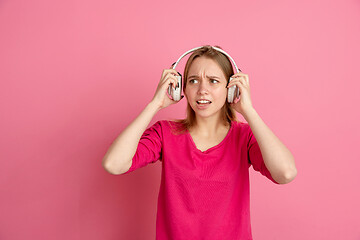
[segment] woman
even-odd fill
[[[158,160],[162,161],[162,175],[158,201],[156,232],[156,239],[252,239],[250,221],[249,173],[247,169],[251,166],[276,184],[284,184],[293,180],[297,173],[293,155],[265,124],[252,106],[250,95],[250,88],[248,75],[241,72],[234,74],[230,61],[226,56],[210,46],[206,45],[192,53],[185,66],[183,80],[184,94],[188,102],[186,119],[175,121],[159,121],[146,129],[151,120],[158,111],[176,102],[171,99],[167,92],[169,85],[176,86],[178,72],[174,69],[164,69],[153,99],[140,114],[118,137],[110,147],[103,160],[103,167],[112,174],[125,174]],[[231,105],[227,101],[227,89],[235,85],[240,89],[240,95]],[[248,123],[237,122],[235,111],[241,113]],[[229,82],[230,77],[234,78]]]

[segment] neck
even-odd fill
[[[192,131],[195,132],[204,136],[211,136],[215,135],[219,132],[224,131],[224,129],[228,129],[230,126],[228,122],[224,122],[222,118],[219,116],[215,116],[207,118],[203,118],[196,116],[195,124],[193,127]]]

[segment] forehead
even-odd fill
[[[223,72],[221,68],[216,61],[210,58],[204,57],[197,57],[191,64],[189,68],[188,76],[196,75],[199,76],[207,74],[205,75],[211,75],[225,78],[225,74]]]

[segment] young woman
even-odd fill
[[[251,166],[276,184],[286,184],[293,180],[297,173],[293,156],[283,143],[277,138],[262,120],[251,104],[249,76],[241,72],[235,74],[227,56],[208,45],[193,52],[185,65],[183,80],[183,91],[188,103],[186,119],[174,121],[162,120],[147,128],[154,115],[160,110],[175,103],[167,93],[168,85],[177,86],[176,69],[164,69],[153,99],[140,114],[117,138],[112,144],[103,159],[103,167],[112,174],[126,174],[146,165],[160,160],[162,164],[162,175],[158,201],[158,207],[156,229],[156,239],[252,239],[250,222],[249,167]],[[227,100],[227,90],[235,85],[240,89],[240,96],[230,105]],[[248,123],[237,121],[235,111],[243,115]],[[230,77],[234,78],[229,82]]]

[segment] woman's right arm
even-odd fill
[[[166,95],[169,84],[177,85],[177,79],[173,74],[179,75],[174,69],[164,69],[163,73],[154,96],[152,100],[136,118],[136,119],[127,126],[114,141],[106,153],[102,161],[103,167],[110,173],[116,175],[124,173],[128,171],[132,164],[132,159],[136,152],[138,144],[142,135],[154,116],[159,110],[177,102],[175,102]]]

